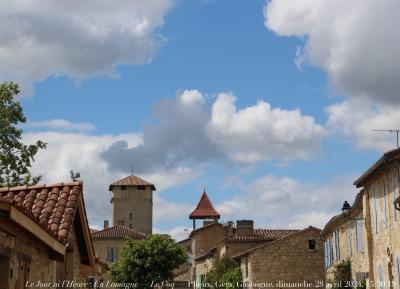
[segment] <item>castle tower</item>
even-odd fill
[[[204,190],[202,195],[197,206],[194,210],[189,216],[190,217],[188,218],[193,220],[193,230],[195,230],[196,226],[195,220],[198,219],[208,220],[212,220],[214,222],[218,222],[219,217],[220,219],[220,214],[215,210],[210,200],[207,195],[205,190]]]
[[[111,198],[113,217],[112,222],[114,226],[121,225],[138,231],[147,234],[152,234],[152,221],[153,199],[153,191],[156,190],[154,185],[136,176],[131,175],[127,177],[110,184],[109,189],[112,193],[112,198]]]

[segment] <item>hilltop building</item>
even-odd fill
[[[151,234],[152,232],[153,193],[156,189],[154,185],[136,176],[131,175],[127,177],[110,184],[109,189],[112,193],[111,204],[112,202],[112,226],[124,226],[146,234]]]

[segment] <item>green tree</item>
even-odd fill
[[[348,260],[339,263],[334,266],[335,270],[334,271],[334,288],[340,289],[344,289],[349,288],[352,279],[351,272],[351,262]]]
[[[187,253],[185,249],[179,245],[168,235],[152,235],[143,240],[136,240],[128,239],[122,250],[122,256],[119,262],[111,265],[111,277],[114,282],[119,283],[136,283],[138,289],[149,289],[152,282],[159,283],[163,281],[171,281],[173,277],[173,270],[183,263],[187,260]]]
[[[39,176],[32,176],[29,170],[36,154],[40,149],[44,149],[47,145],[42,141],[38,140],[35,144],[26,145],[21,142],[22,130],[19,126],[26,122],[20,103],[14,99],[20,92],[17,84],[10,82],[0,83],[0,187],[9,186],[13,186],[37,183],[42,178]]]
[[[236,289],[241,288],[242,276],[241,270],[239,264],[227,256],[223,256],[223,257],[214,261],[213,266],[206,276],[206,282],[210,284],[214,288],[223,288]]]

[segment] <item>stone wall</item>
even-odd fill
[[[136,186],[126,186],[126,190],[121,190],[121,186],[114,186],[112,192],[113,216],[113,226],[120,224],[126,227],[131,228],[143,233],[148,234],[152,234],[152,223],[153,193],[150,186],[146,186],[144,190],[138,190]]]
[[[379,266],[382,270],[384,282],[383,286],[389,288],[393,288],[393,282],[397,284],[396,287],[400,284],[397,260],[400,260],[400,211],[395,210],[393,203],[395,196],[395,191],[399,197],[398,163],[394,163],[392,168],[388,169],[377,175],[372,179],[368,183],[365,187],[365,203],[368,207],[370,223],[370,232],[368,240],[372,247],[370,259],[371,264],[370,269],[370,274],[377,285],[376,288],[380,288]],[[375,225],[375,217],[377,215],[378,226]],[[377,213],[375,216],[375,205],[377,206]],[[386,212],[386,223],[385,220],[385,210]]]
[[[323,244],[318,230],[312,229],[308,229],[301,232],[267,244],[248,254],[249,275],[245,279],[253,283],[273,283],[275,288],[282,288],[290,286],[295,283],[299,283],[295,288],[306,288],[302,282],[312,283],[314,287],[323,284],[324,278]],[[316,240],[316,250],[309,249],[309,240]],[[246,256],[241,257],[241,269],[245,268]],[[250,286],[255,288],[256,286]]]

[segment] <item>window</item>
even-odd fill
[[[333,254],[334,260],[338,260],[340,259],[340,255],[339,238],[339,232],[338,230],[333,233]]]
[[[132,229],[132,224],[129,224],[129,228]]]
[[[363,236],[364,220],[362,219],[358,219],[356,222],[356,236],[357,248],[357,252],[362,252],[364,251]]]
[[[114,247],[108,247],[107,250],[107,262],[114,262],[118,261],[118,249]]]
[[[386,229],[388,225],[387,212],[387,198],[386,183],[385,179],[384,177],[382,181],[383,191],[384,208],[384,223]]]
[[[130,212],[129,215],[129,220],[132,220],[133,216],[132,217],[132,212]]]
[[[349,256],[352,256],[352,233],[351,229],[348,229],[347,234],[348,250],[348,252]]]
[[[398,171],[394,169],[392,177],[393,193],[393,201],[399,196],[398,187]],[[398,210],[394,209],[394,219],[396,222],[397,218],[397,211]]]
[[[378,265],[377,270],[378,277],[379,283],[379,285],[378,283],[380,289],[384,289],[385,284],[384,283],[384,273],[382,265]]]
[[[325,264],[325,268],[328,268],[329,267],[329,263],[328,258],[329,258],[328,253],[328,243],[326,240],[324,243],[324,256]]]
[[[121,186],[121,190],[126,190],[126,186]]]
[[[308,245],[310,250],[315,250],[316,248],[316,241],[313,239],[308,241]]]
[[[145,190],[146,187],[143,185],[138,185],[137,188],[137,190]]]
[[[378,202],[378,198],[376,189],[376,185],[374,185],[372,191],[373,189],[373,199],[374,215],[375,233],[378,234],[379,232],[379,219]]]

